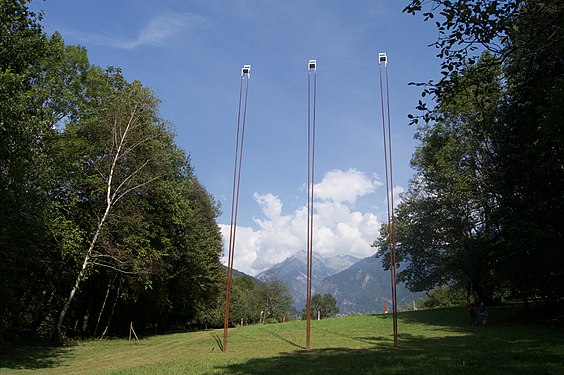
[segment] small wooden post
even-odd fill
[[[134,336],[136,340],[136,341],[140,341],[139,340],[135,332],[133,327],[133,323],[131,322],[130,321],[130,325],[129,340],[127,341],[131,341],[131,336],[132,332]]]

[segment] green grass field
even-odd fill
[[[96,340],[79,342],[71,346],[59,348],[33,345],[4,345],[0,354],[0,374],[288,374],[564,374],[564,333],[561,320],[538,320],[524,314],[520,306],[508,306],[490,308],[489,327],[469,326],[464,307],[399,313],[399,348],[393,348],[391,315],[356,316],[330,319],[312,322],[311,351],[305,352],[305,321],[295,321],[281,324],[261,325],[230,329],[227,354],[221,351],[223,330],[204,331],[145,337],[138,342],[123,340]]]

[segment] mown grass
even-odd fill
[[[59,348],[37,345],[4,347],[0,357],[0,374],[7,374],[139,374],[425,374],[564,374],[564,333],[561,320],[539,322],[529,318],[519,306],[504,306],[490,309],[490,323],[489,327],[469,326],[464,308],[442,309],[399,313],[399,348],[393,348],[391,315],[359,316],[312,321],[311,351],[305,351],[305,322],[300,321],[271,325],[261,325],[230,329],[227,354],[221,351],[222,330],[181,333],[143,338],[137,343],[124,340],[83,341],[69,347]]]

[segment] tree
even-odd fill
[[[233,280],[231,299],[230,319],[232,324],[236,324],[243,320],[247,324],[260,323],[261,312],[264,307],[263,304],[263,299],[259,289],[255,283],[251,278],[244,276],[236,276]]]
[[[564,254],[561,250],[564,232],[561,224],[564,220],[564,131],[562,126],[564,93],[564,69],[561,52],[564,48],[564,32],[562,26],[564,7],[556,1],[523,2],[520,16],[515,21],[508,38],[513,52],[508,56],[503,67],[507,83],[507,100],[501,108],[504,126],[499,129],[497,144],[499,151],[500,171],[497,186],[500,197],[500,207],[498,219],[503,229],[500,237],[505,250],[500,262],[506,262],[508,267],[499,271],[512,282],[512,287],[523,296],[539,297],[548,305],[557,306],[564,294],[563,269],[559,266],[564,260]]]
[[[440,36],[434,45],[439,51],[443,77],[439,82],[426,82],[422,96],[430,96],[437,104],[431,110],[421,100],[418,106],[427,125],[422,126],[419,133],[422,144],[413,159],[418,172],[406,201],[398,210],[398,238],[402,240],[398,247],[410,264],[404,276],[417,288],[430,288],[444,282],[468,282],[481,298],[492,298],[495,292],[510,290],[525,297],[539,296],[549,304],[556,304],[564,292],[561,265],[563,254],[558,249],[563,233],[555,223],[561,223],[564,199],[564,153],[562,128],[563,70],[560,53],[564,46],[564,36],[561,25],[564,9],[558,1],[536,1],[436,0],[425,2],[413,0],[404,11],[414,14],[422,11],[427,20],[438,14],[442,19],[436,23]],[[487,59],[477,57],[484,50],[491,52]],[[493,82],[496,90],[487,93]],[[415,124],[419,118],[410,116]]]
[[[452,286],[446,285],[441,285],[427,293],[427,297],[422,300],[417,304],[424,308],[429,308],[446,307],[459,306],[464,305],[468,303],[470,299],[465,291]]]
[[[437,41],[430,45],[438,50],[437,56],[441,61],[442,77],[438,82],[416,83],[425,87],[422,96],[428,96],[440,103],[449,100],[450,96],[461,90],[465,85],[476,85],[480,83],[482,72],[487,71],[490,67],[499,66],[524,47],[526,43],[516,43],[512,36],[515,24],[518,20],[531,15],[544,20],[534,28],[538,30],[547,29],[552,30],[559,27],[558,17],[546,15],[547,8],[557,6],[558,0],[538,1],[529,2],[525,0],[436,0],[427,1],[413,0],[402,10],[406,13],[414,15],[421,12],[425,20],[434,20],[439,34]],[[475,64],[485,50],[495,57],[487,64],[469,74],[461,74],[467,70],[467,66]],[[427,103],[420,101],[417,108],[426,112],[423,117],[426,122],[435,119],[438,114],[427,107]],[[544,49],[550,49],[556,47],[558,40],[562,36],[556,35],[535,46]],[[413,121],[417,123],[417,118],[412,117]]]
[[[264,307],[260,287],[261,282],[243,274],[233,276],[230,306],[229,325],[235,326],[243,321],[243,324],[253,324],[262,323],[261,318],[261,313]],[[208,308],[199,310],[197,318],[197,324],[206,328],[211,327],[219,328],[223,326],[224,322],[225,302],[225,285],[227,274],[226,268],[222,267],[221,271],[222,287],[220,292],[215,295],[215,304]]]
[[[41,65],[48,55],[48,40],[43,33],[38,17],[26,7],[27,1],[15,1],[1,0],[0,5],[0,138],[2,142],[0,149],[0,258],[0,271],[2,278],[0,285],[0,334],[7,330],[36,325],[41,312],[37,305],[48,301],[52,294],[43,287],[49,283],[42,270],[50,262],[49,231],[45,218],[48,212],[48,188],[50,164],[50,143],[54,133],[42,116],[42,107],[35,102],[35,83],[42,75]]]
[[[311,302],[311,318],[314,319],[320,318],[321,319],[331,317],[339,313],[339,309],[337,305],[337,302],[334,296],[328,293],[323,295],[319,294],[313,294]],[[305,307],[302,314],[305,315]]]
[[[112,89],[110,95],[101,98],[100,110],[78,122],[67,124],[65,135],[70,145],[69,150],[80,158],[68,168],[78,167],[78,170],[67,171],[77,177],[67,194],[92,207],[91,221],[85,231],[90,238],[84,250],[82,263],[73,286],[59,316],[56,328],[60,331],[66,314],[90,266],[96,265],[110,268],[122,272],[137,272],[135,262],[140,257],[147,259],[154,256],[146,245],[146,238],[137,231],[141,228],[148,229],[140,216],[132,214],[132,210],[137,210],[136,204],[145,187],[159,178],[166,160],[166,155],[161,155],[162,139],[167,137],[163,122],[157,116],[157,98],[137,82],[128,85],[120,75],[109,74],[108,79]],[[114,242],[109,235],[105,238],[107,246],[99,246],[103,236],[103,231],[111,220],[127,220],[136,228],[120,238],[120,242]]]
[[[137,82],[127,84],[117,71],[103,72],[96,69],[89,78],[97,83],[92,100],[107,105],[100,111],[88,111],[77,120],[67,122],[60,138],[60,188],[58,194],[61,209],[53,214],[60,227],[76,228],[77,238],[65,254],[70,266],[79,267],[79,275],[74,277],[73,297],[66,299],[58,319],[63,319],[80,289],[83,295],[78,301],[68,320],[84,334],[93,334],[108,305],[106,296],[112,290],[120,300],[111,317],[118,326],[135,320],[137,329],[151,328],[160,331],[192,323],[199,314],[215,307],[215,297],[220,289],[220,269],[221,236],[215,220],[219,212],[219,207],[197,179],[185,154],[174,144],[173,137],[166,124],[156,116],[157,98]],[[101,294],[101,284],[106,292]]]
[[[47,319],[51,319],[52,306],[57,304],[58,296],[56,291],[64,286],[65,276],[64,260],[61,256],[65,248],[72,247],[78,235],[77,230],[67,221],[58,220],[53,214],[67,204],[57,200],[58,180],[56,174],[57,147],[60,133],[56,126],[64,126],[64,119],[76,118],[86,106],[84,79],[91,69],[84,48],[65,46],[59,34],[49,37],[44,34],[40,22],[41,18],[27,9],[27,1],[2,1],[0,15],[1,20],[0,57],[0,135],[4,143],[0,155],[0,185],[2,189],[0,196],[0,253],[5,260],[0,269],[8,281],[0,286],[0,295],[6,306],[3,316],[15,318],[13,324],[15,330],[24,327],[35,330]]]
[[[482,300],[489,302],[504,283],[496,278],[492,268],[496,252],[498,229],[491,215],[497,208],[497,197],[492,182],[496,175],[496,152],[492,139],[498,116],[497,106],[501,98],[501,72],[492,69],[482,77],[480,85],[468,87],[447,101],[439,104],[436,111],[441,118],[431,125],[420,125],[416,138],[421,141],[412,158],[412,165],[417,172],[403,202],[399,205],[395,222],[398,260],[408,260],[407,267],[399,273],[399,279],[405,281],[410,289],[418,291],[430,290],[437,286],[453,282],[475,291]],[[486,53],[475,67],[468,67],[469,74],[483,65],[488,65],[492,57]],[[379,245],[384,251],[387,246],[387,236],[383,236]]]
[[[288,290],[287,286],[278,280],[270,280],[261,285],[260,289],[260,293],[263,305],[262,307],[263,315],[263,322],[268,319],[272,321],[279,322],[290,315],[293,299]]]
[[[220,267],[221,237],[216,221],[219,206],[196,178],[187,156],[176,145],[168,124],[158,116],[158,97],[138,82],[125,82],[118,68],[104,70],[89,64],[85,48],[66,45],[59,34],[45,35],[40,24],[41,18],[29,11],[25,0],[0,1],[0,133],[3,143],[0,154],[0,254],[4,260],[0,265],[3,278],[0,284],[0,331],[25,329],[50,334],[55,326],[68,322],[68,326],[82,336],[111,331],[110,323],[117,325],[137,319],[142,327],[162,329],[178,324],[189,324],[201,313],[214,308],[221,281]]]
[[[161,279],[166,285],[169,306],[168,311],[172,320],[190,322],[194,321],[199,316],[216,307],[217,301],[216,296],[221,294],[223,284],[223,275],[220,260],[222,240],[216,218],[219,213],[219,207],[193,174],[191,173],[177,182],[167,181],[165,185],[170,193],[158,195],[165,197],[165,201],[160,204],[155,204],[153,208],[157,223],[161,223],[162,227],[159,237],[168,239],[167,254],[162,260],[163,273]],[[172,189],[172,185],[176,185],[176,189]]]

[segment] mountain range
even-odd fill
[[[362,259],[346,255],[342,255],[326,258],[314,253],[313,258],[312,281],[312,294],[321,294],[330,293],[336,298],[341,314],[383,312],[385,300],[387,307],[391,312],[391,284],[390,271],[384,270],[381,260],[373,256]],[[294,308],[299,312],[305,307],[307,279],[307,255],[305,251],[300,251],[285,260],[258,274],[256,278],[262,281],[276,279],[286,284],[294,300]],[[397,284],[397,298],[399,307],[408,305],[424,296],[424,293],[412,293],[402,284]]]

